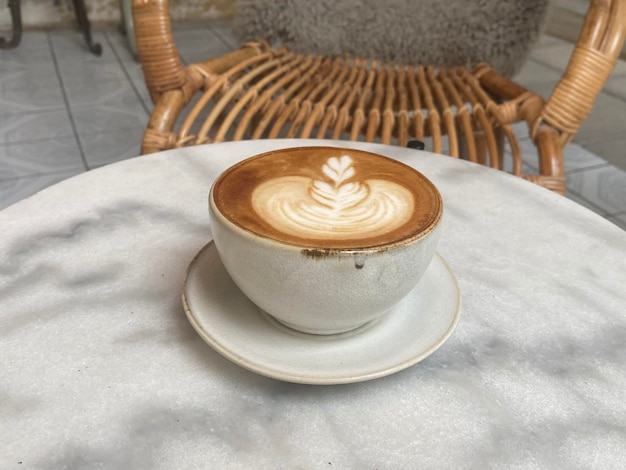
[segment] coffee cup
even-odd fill
[[[289,328],[312,334],[336,334],[356,329],[390,312],[416,285],[430,263],[440,237],[443,203],[438,190],[423,174],[400,162],[371,152],[335,147],[299,147],[272,151],[243,160],[220,175],[211,188],[209,198],[210,219],[215,245],[226,270],[240,290],[264,312]]]

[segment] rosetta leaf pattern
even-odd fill
[[[332,180],[336,188],[338,187],[344,182],[355,175],[355,171],[352,165],[352,160],[349,156],[345,155],[339,158],[335,157],[329,158],[326,164],[323,165],[322,169],[323,173]]]
[[[352,206],[368,195],[366,190],[359,182],[347,182],[356,175],[352,160],[349,156],[345,155],[339,158],[335,157],[330,157],[322,167],[322,172],[330,181],[313,180],[312,185],[311,195],[315,201],[337,212],[341,211],[345,207]]]

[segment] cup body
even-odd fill
[[[440,237],[442,208],[435,222],[416,236],[380,246],[339,248],[318,248],[314,246],[288,243],[255,233],[232,221],[221,212],[215,200],[213,185],[209,197],[209,212],[214,241],[220,257],[227,271],[241,291],[263,311],[290,328],[312,334],[337,334],[355,329],[386,314],[414,288],[432,260]]]
[[[427,235],[411,242],[384,250],[357,250],[312,254],[304,249],[258,236],[242,229],[224,218],[211,203],[211,224],[215,244],[226,270],[243,293],[262,310],[287,326],[297,330],[315,334],[333,334],[352,330],[385,314],[414,288],[428,266],[434,254],[440,235],[440,225]]]

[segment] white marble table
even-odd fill
[[[623,468],[626,456],[626,233],[583,207],[524,181],[478,166],[412,150],[365,144],[344,143],[398,158],[420,170],[440,188],[448,214],[439,252],[455,271],[463,294],[463,312],[455,333],[437,352],[413,367],[381,379],[348,385],[316,386],[285,383],[254,374],[226,360],[202,341],[185,317],[181,303],[181,288],[189,261],[211,237],[207,214],[207,192],[215,175],[237,160],[275,147],[303,144],[287,140],[222,144],[172,151],[111,165],[62,182],[0,212],[0,468],[74,469],[231,468],[257,469],[572,468]]]

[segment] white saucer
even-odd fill
[[[336,384],[364,381],[392,374],[417,363],[431,354],[442,345],[451,334],[459,319],[461,302],[458,284],[451,270],[442,258],[437,254],[415,289],[388,315],[352,332],[338,335],[323,336],[300,333],[283,326],[265,314],[242,293],[230,278],[222,264],[214,244],[210,242],[198,253],[189,266],[183,293],[183,302],[188,319],[201,337],[218,352],[238,365],[262,375],[289,382],[312,384]]]

